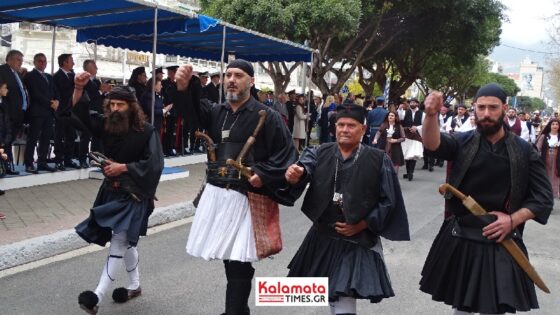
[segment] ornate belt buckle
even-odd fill
[[[224,177],[228,174],[228,171],[226,167],[220,167],[219,166],[218,171],[219,176]]]

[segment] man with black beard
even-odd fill
[[[103,152],[107,159],[99,161],[105,178],[100,188],[89,217],[76,226],[76,233],[86,241],[103,246],[110,241],[109,254],[103,265],[103,270],[96,291],[85,291],[80,294],[78,301],[81,308],[90,314],[96,314],[100,303],[116,276],[124,261],[129,280],[128,287],[115,289],[112,296],[115,301],[121,303],[141,295],[137,245],[140,236],[146,235],[148,219],[154,208],[155,193],[163,168],[163,158],[159,136],[153,127],[145,121],[145,117],[131,88],[122,86],[114,87],[108,94],[104,106],[104,115],[90,115],[88,93],[83,91],[91,76],[87,71],[76,76],[72,103],[83,127],[87,128],[89,132],[103,141]]]
[[[504,118],[504,122],[506,122],[509,128],[509,130],[518,136],[521,136],[522,126],[522,121],[517,117],[517,113],[515,109],[513,108],[509,108],[507,112],[506,118]]]
[[[512,240],[527,254],[522,237],[526,221],[533,219],[542,224],[546,224],[553,205],[552,189],[547,177],[545,167],[539,155],[531,145],[505,128],[504,119],[508,107],[504,90],[496,84],[488,84],[479,89],[474,100],[474,105],[477,129],[472,131],[450,134],[440,134],[436,115],[443,103],[442,93],[431,93],[426,100],[426,116],[423,127],[423,145],[437,156],[453,162],[446,181],[466,195],[474,198],[481,206],[489,211],[487,215],[474,217],[463,205],[461,201],[446,193],[446,218],[433,243],[423,268],[420,289],[431,295],[432,299],[452,306],[455,314],[466,314],[470,312],[485,314],[498,314],[536,309],[538,305],[534,284],[509,253],[498,244],[507,238]]]
[[[185,105],[187,112],[187,120],[199,129],[204,129],[216,145],[215,152],[216,161],[209,155],[207,175],[207,183],[201,195],[186,247],[188,254],[208,260],[218,259],[223,260],[227,280],[225,313],[229,315],[234,314],[249,314],[248,300],[251,290],[252,279],[255,271],[251,264],[273,253],[260,255],[256,245],[263,232],[260,225],[253,223],[254,213],[261,213],[263,203],[267,205],[265,212],[278,211],[278,203],[293,205],[294,198],[287,193],[288,185],[284,176],[287,167],[296,161],[296,152],[289,133],[279,113],[251,97],[250,90],[254,83],[254,71],[252,65],[244,60],[236,59],[227,66],[225,77],[226,103],[218,104],[211,108],[191,103],[187,104],[190,89],[201,83],[193,77],[191,65],[181,66],[176,75],[178,93],[173,103]],[[237,169],[225,163],[228,158],[236,160],[254,132],[260,120],[260,111],[265,111],[264,125],[257,135],[254,144],[242,161],[251,168],[253,174],[247,179],[241,175]]]

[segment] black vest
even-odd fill
[[[384,151],[367,146],[362,146],[362,150],[352,170],[352,180],[343,189],[343,195],[344,213],[347,224],[355,224],[366,217],[378,202],[380,193],[380,182],[381,168],[383,164],[383,159]],[[317,152],[317,166],[311,180],[310,187],[305,197],[302,207],[303,213],[315,223],[318,219],[330,205],[333,198],[334,190],[334,176],[337,159],[335,154],[338,147],[336,143],[328,143],[320,146]]]
[[[422,125],[423,110],[417,110],[413,118],[413,113],[411,109],[407,109],[405,113],[405,116],[402,123],[404,128],[405,127],[418,126]]]

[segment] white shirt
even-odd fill
[[[535,132],[535,128],[533,128],[529,129],[526,121],[521,121],[521,132],[520,137],[526,141],[530,143],[535,143],[535,137],[536,139]]]
[[[557,147],[560,145],[558,137],[558,135],[555,135],[549,134],[548,144],[550,148]]]

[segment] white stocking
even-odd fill
[[[140,285],[139,263],[137,247],[133,246],[128,246],[124,256],[124,261],[126,269],[129,279],[129,284],[127,289],[132,290],[138,289]]]
[[[338,301],[332,302],[330,303],[331,315],[340,314],[356,314],[356,299],[349,297],[339,297]]]
[[[103,298],[105,294],[114,280],[117,274],[118,270],[122,265],[122,259],[127,249],[128,243],[125,231],[118,234],[113,234],[110,245],[109,250],[109,255],[106,261],[97,287],[94,292],[98,297],[100,303]]]

